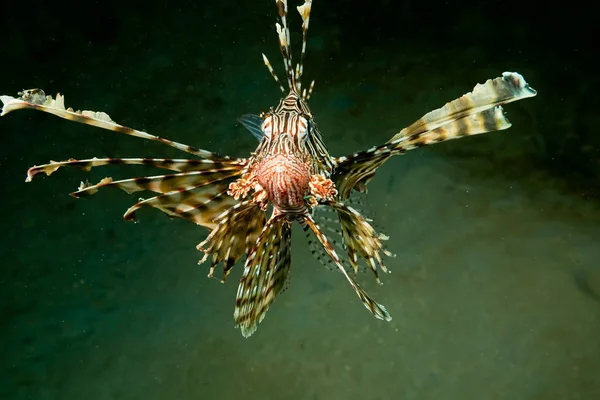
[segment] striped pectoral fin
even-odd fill
[[[367,185],[375,175],[378,168],[392,156],[406,153],[407,151],[430,144],[477,134],[506,129],[511,126],[510,122],[506,119],[501,106],[494,106],[493,108],[465,116],[447,123],[434,129],[425,131],[419,134],[405,135],[403,130],[387,143],[361,152],[335,159],[336,165],[332,179],[335,183],[341,200],[347,200],[354,190],[365,193]]]
[[[205,253],[204,258],[198,263],[202,263],[210,257],[211,261],[209,277],[213,277],[215,266],[222,262],[223,264],[223,276],[221,282],[225,281],[231,269],[237,260],[244,254],[248,254],[256,242],[265,225],[265,214],[253,200],[246,200],[235,205],[224,212],[215,219],[217,225],[203,242],[198,245],[197,249]]]
[[[369,296],[360,286],[347,272],[344,267],[340,258],[337,254],[325,235],[319,226],[310,214],[306,214],[304,217],[304,221],[314,233],[328,254],[349,282],[364,305],[376,318],[387,321],[391,321],[392,318],[384,306],[378,303]]]
[[[335,159],[336,166],[333,177],[341,200],[346,200],[353,190],[364,192],[368,183],[374,176],[378,168],[393,155],[403,154],[409,150],[429,144],[492,131],[508,129],[511,125],[504,115],[501,105],[537,95],[536,91],[529,86],[520,74],[506,71],[502,77],[488,80],[483,84],[479,84],[470,92],[436,110],[430,112],[408,127],[403,129],[384,144],[364,151]]]
[[[348,199],[354,190],[365,193],[368,182],[374,177],[377,170],[380,166],[392,156],[391,149],[389,145],[382,146],[346,156],[335,158],[335,168],[331,179],[333,180],[338,191],[339,198],[343,201]]]
[[[329,241],[337,252],[346,270],[352,272],[356,275],[357,271],[366,272],[371,269],[372,265],[367,260],[368,266],[358,263],[358,253],[350,248],[352,241],[347,238],[348,232],[348,228],[352,228],[355,222],[351,220],[349,221],[340,217],[337,210],[329,205],[325,202],[313,207],[312,212],[313,217],[324,233],[326,234]],[[338,268],[307,225],[304,228],[311,252],[316,259],[324,266],[328,269],[338,271]],[[366,193],[361,193],[354,191],[349,199],[344,201],[344,204],[349,206],[356,212],[362,216],[367,215],[371,215],[374,213],[367,204]],[[369,232],[377,231],[375,239],[379,241],[380,251],[388,257],[396,257],[384,246],[384,242],[389,239],[382,231],[378,225],[374,224],[372,220],[362,217],[366,223],[370,225],[373,229],[368,229]]]
[[[92,185],[83,183],[76,192],[70,194],[75,197],[81,197],[91,195],[97,193],[100,188],[109,187],[116,187],[125,191],[129,194],[140,191],[150,191],[163,194],[173,192],[180,192],[196,188],[213,184],[239,175],[241,170],[236,169],[215,170],[195,171],[178,174],[174,174],[134,178],[115,181],[107,177],[97,184]]]
[[[407,140],[401,138],[391,149],[392,152],[404,152],[414,148],[449,140],[489,132],[507,129],[512,125],[505,116],[501,106],[495,106],[493,108],[457,119],[447,123],[435,129],[414,136]]]
[[[167,193],[140,201],[128,209],[123,217],[127,220],[136,220],[136,212],[140,209],[146,207],[156,208],[169,216],[188,220],[212,230],[217,226],[216,218],[228,209],[239,202],[227,194],[229,183],[233,182],[233,178],[208,185],[200,186],[187,190],[183,190]]]
[[[202,158],[217,161],[237,161],[237,159],[215,153],[173,141],[141,131],[121,125],[112,120],[108,114],[104,112],[92,111],[75,111],[71,108],[65,108],[64,97],[58,94],[55,99],[46,95],[42,89],[30,89],[19,93],[19,97],[5,96],[0,96],[0,100],[3,104],[1,116],[13,111],[21,109],[32,109],[52,114],[64,119],[77,122],[128,135],[159,142],[182,151],[192,154]]]
[[[180,172],[235,169],[242,169],[246,162],[235,162],[225,163],[202,159],[170,159],[148,158],[93,158],[80,160],[74,159],[59,162],[53,161],[43,165],[31,167],[27,173],[26,182],[30,182],[37,175],[43,173],[48,176],[63,167],[79,168],[85,171],[91,170],[91,168],[108,165],[140,165]]]
[[[344,243],[343,234],[340,228],[339,218],[334,210],[324,205],[317,205],[312,210],[313,219],[328,236],[328,240],[339,253],[343,265],[348,271],[352,271],[352,264],[344,257],[347,253]],[[329,270],[339,272],[338,266],[334,262],[311,230],[307,224],[303,226],[310,250],[312,254],[317,260],[322,265]]]
[[[448,103],[439,109],[433,110],[411,125],[402,130],[386,143],[397,143],[417,141],[420,136],[436,130],[441,127],[446,128],[446,140],[510,127],[510,123],[506,120],[502,113],[501,105],[534,96],[538,93],[531,88],[520,74],[512,72],[504,72],[502,76],[494,79],[490,79],[483,84],[476,85],[473,91],[462,96]]]
[[[248,255],[237,293],[234,315],[236,326],[240,328],[243,336],[248,338],[255,332],[259,323],[264,319],[265,315],[271,304],[284,287],[291,263],[291,227],[286,215],[281,214],[272,217],[266,224],[252,249]]]
[[[364,218],[368,224],[370,224],[375,231],[377,231],[377,236],[379,239],[382,246],[380,251],[388,257],[396,258],[396,254],[392,253],[387,247],[384,242],[389,241],[389,237],[385,232],[381,225],[371,219],[377,217],[377,214],[369,205],[366,192],[358,192],[354,191],[351,196],[343,203],[349,206]],[[367,215],[370,217],[363,217]]]
[[[365,218],[355,209],[342,203],[334,201],[325,201],[324,204],[334,209],[338,214],[344,240],[348,253],[350,261],[356,275],[358,271],[358,255],[363,258],[368,266],[373,272],[378,283],[381,284],[379,277],[378,268],[387,273],[389,272],[385,266],[382,259],[382,254],[393,256],[384,247],[382,241],[387,238],[383,235],[378,234]]]

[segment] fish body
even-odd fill
[[[297,9],[302,19],[303,40],[299,63],[292,63],[287,0],[275,0],[278,11],[276,30],[284,65],[286,89],[263,53],[263,60],[284,95],[277,107],[261,114],[245,114],[239,120],[260,143],[248,158],[234,158],[173,141],[117,124],[105,112],[77,111],[65,107],[63,95],[52,98],[39,89],[25,90],[16,97],[0,96],[3,103],[2,115],[21,109],[33,109],[53,114],[65,119],[161,143],[192,155],[192,159],[136,158],[98,158],[53,162],[28,169],[26,182],[42,172],[48,175],[63,167],[74,167],[86,170],[110,164],[130,165],[139,164],[170,171],[166,174],[118,180],[106,178],[95,184],[83,181],[72,195],[76,197],[91,195],[106,187],[117,187],[129,193],[142,191],[154,193],[152,197],[140,200],[125,212],[125,220],[135,220],[137,210],[146,207],[156,208],[169,216],[189,220],[210,230],[210,234],[196,247],[205,254],[200,263],[210,260],[209,277],[213,277],[216,266],[223,265],[223,283],[236,262],[245,256],[244,270],[237,292],[234,319],[245,338],[252,335],[288,279],[291,262],[291,228],[297,223],[307,232],[312,251],[322,263],[341,272],[354,290],[365,307],[378,319],[391,320],[389,312],[365,292],[354,278],[361,258],[380,283],[379,271],[388,272],[382,258],[392,255],[382,243],[389,238],[374,228],[353,201],[353,194],[366,192],[367,186],[379,167],[391,157],[425,145],[511,127],[502,110],[504,104],[536,95],[520,74],[511,72],[476,86],[473,91],[427,114],[380,145],[347,156],[331,157],[307,105],[314,87],[314,80],[307,88],[302,86],[308,29],[312,0],[307,0]],[[334,234],[341,237],[341,244],[327,236],[322,223],[331,222],[337,224]]]

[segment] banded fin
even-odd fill
[[[282,93],[286,94],[286,91],[278,76],[277,75],[272,66],[266,55],[263,53],[262,55],[264,64],[266,66]]]
[[[80,168],[86,171],[94,167],[106,165],[129,164],[149,165],[154,167],[186,171],[179,174],[174,174],[132,178],[116,181],[108,177],[93,185],[83,181],[76,192],[70,193],[75,198],[96,194],[101,187],[117,187],[129,193],[146,190],[162,194],[139,202],[127,210],[124,216],[125,220],[136,220],[135,212],[142,207],[155,207],[170,216],[186,219],[203,226],[212,229],[217,225],[213,220],[224,211],[238,203],[238,202],[227,194],[229,184],[242,174],[243,165],[236,162],[226,163],[215,162],[211,160],[180,160],[136,158],[132,159],[99,159],[95,158],[86,160],[73,160],[57,162],[30,168],[28,172],[27,182],[31,181],[35,175],[43,172],[49,175],[61,167],[67,166]]]
[[[164,194],[140,201],[128,209],[123,217],[126,220],[136,221],[136,212],[140,209],[146,207],[156,208],[171,217],[175,217],[188,220],[212,230],[217,226],[216,218],[228,209],[239,202],[227,194],[228,190],[229,184],[234,181],[238,175],[215,182],[206,183],[190,189],[170,192]]]
[[[487,80],[484,84],[477,84],[472,92],[466,94],[448,103],[442,107],[430,112],[408,127],[403,129],[388,141],[388,143],[398,143],[403,140],[413,141],[421,135],[435,130],[443,125],[452,135],[442,140],[454,139],[459,137],[509,128],[511,125],[504,116],[501,108],[497,108],[504,104],[535,96],[537,92],[531,88],[520,74],[512,72],[504,72],[501,77]],[[471,119],[463,120],[470,115]]]
[[[252,249],[248,255],[237,293],[234,315],[236,326],[240,328],[243,337],[250,337],[256,330],[258,325],[264,318],[267,311],[271,304],[284,287],[291,263],[291,226],[285,214],[273,215],[265,226]]]
[[[263,122],[263,118],[258,115],[254,114],[245,114],[238,118],[238,122],[240,122],[245,128],[249,130],[252,135],[260,142],[263,138],[264,134],[261,127]]]
[[[307,36],[312,5],[312,0],[305,0],[301,6],[297,6],[297,10],[302,18],[302,47],[300,55],[300,62],[294,67],[292,60],[292,54],[288,21],[288,5],[287,0],[275,0],[279,18],[276,24],[276,29],[279,45],[283,60],[284,68],[289,90],[297,93],[301,95],[302,100],[306,101],[310,98],[314,84],[313,80],[308,91],[302,89],[301,79],[304,71],[304,62],[306,54],[307,40]],[[273,78],[279,86],[281,91],[285,94],[285,90],[267,57],[262,53],[264,62]]]
[[[378,303],[369,296],[352,277],[348,274],[343,265],[341,260],[330,243],[326,236],[311,215],[307,213],[304,217],[304,221],[308,227],[312,230],[326,251],[344,275],[359,297],[363,304],[376,318],[387,321],[391,321],[392,318],[384,306]]]
[[[237,260],[244,254],[248,254],[256,242],[265,225],[265,214],[253,200],[246,200],[235,205],[227,210],[215,219],[218,224],[211,232],[206,239],[197,246],[197,249],[205,253],[204,257],[200,260],[199,264],[204,262],[212,255],[210,269],[208,276],[213,278],[215,266],[223,261],[223,275],[221,281],[224,283],[231,269]]]
[[[342,201],[348,198],[352,189],[364,192],[368,183],[374,176],[377,169],[393,155],[403,154],[412,149],[439,142],[492,131],[508,129],[511,125],[504,115],[501,105],[534,96],[538,93],[529,86],[520,74],[511,72],[504,72],[502,77],[491,79],[482,84],[476,85],[473,91],[464,95],[429,113],[408,127],[403,129],[384,144],[349,156],[335,158],[336,168],[333,179],[339,192],[339,197]]]
[[[37,174],[44,173],[48,176],[60,168],[65,167],[78,168],[90,172],[91,168],[108,165],[141,165],[181,172],[233,169],[241,169],[245,165],[246,159],[224,163],[202,159],[170,159],[148,158],[93,158],[80,160],[74,159],[58,162],[52,161],[47,164],[31,167],[27,173],[26,182],[30,182]]]
[[[385,152],[383,153],[377,153],[378,148],[374,148],[347,156],[334,158],[335,168],[331,178],[335,185],[338,191],[338,199],[345,201],[350,197],[353,191],[362,193],[366,193],[368,183],[374,176],[379,167],[392,156],[389,144],[381,146]]]
[[[352,265],[349,256],[341,220],[336,210],[325,204],[320,204],[312,208],[312,216],[327,236],[329,241],[337,251],[342,263],[348,272],[353,272],[356,276],[357,270],[364,273],[372,268],[363,264]],[[310,250],[313,255],[325,268],[339,272],[338,268],[326,252],[321,244],[317,241],[309,230],[305,230]],[[374,213],[370,208],[367,202],[366,193],[361,193],[354,191],[344,203],[362,216],[367,215],[371,215]],[[382,246],[380,251],[389,257],[395,257],[396,255],[390,252],[383,242],[389,240],[389,237],[385,234],[380,226],[373,222],[373,220],[365,217],[365,220],[378,232],[378,237]]]
[[[279,22],[276,23],[276,29],[281,52],[283,60],[284,67],[289,89],[293,91],[295,87],[294,74],[294,69],[292,63],[292,57],[290,39],[290,31],[287,23],[288,7],[287,0],[275,0],[277,6],[279,18]]]
[[[179,174],[175,174],[133,178],[114,181],[110,178],[105,178],[97,184],[91,185],[87,183],[83,183],[76,192],[71,193],[72,196],[77,198],[92,195],[98,192],[99,189],[105,187],[116,187],[121,189],[129,194],[140,191],[150,191],[163,194],[174,192],[179,192],[191,190],[200,186],[204,186],[240,175],[241,171],[238,169],[233,169],[196,171],[186,172]]]
[[[370,217],[365,217],[366,221],[377,231],[379,232],[378,235],[383,242],[388,241],[389,237],[384,228],[376,221],[379,220],[376,212],[371,208],[368,201],[366,192],[355,192],[343,203],[350,206],[360,214],[363,216],[368,216]],[[382,242],[382,248],[381,250],[386,256],[395,258],[396,254],[392,253]]]
[[[384,272],[389,273],[383,262],[381,255],[384,254],[391,256],[393,255],[384,248],[382,241],[387,239],[387,236],[378,234],[365,218],[357,211],[351,207],[336,201],[325,201],[324,204],[332,208],[337,212],[341,226],[345,246],[348,253],[349,260],[356,276],[358,272],[358,256],[363,258],[375,276],[378,283],[381,284],[378,272],[378,268]]]
[[[297,6],[297,9],[302,19],[302,30],[303,34],[302,45],[300,60],[296,67],[295,80],[297,84],[297,89],[299,93],[301,89],[301,79],[303,74],[304,62],[306,53],[307,41],[307,36],[309,24],[311,9],[312,11],[312,0],[306,0],[302,6]],[[310,96],[309,92],[308,97],[305,92],[302,97],[304,101],[307,101]],[[312,87],[314,84],[314,80],[309,91],[312,92]]]
[[[324,205],[318,205],[312,208],[312,214],[315,221],[327,235],[332,246],[339,252],[340,258],[344,267],[349,272],[353,270],[347,256],[346,248],[343,242],[343,238],[337,213],[332,209]],[[322,266],[331,271],[340,272],[338,267],[325,250],[319,241],[308,227],[307,225],[303,225],[310,252]]]
[[[113,121],[107,113],[94,111],[75,111],[71,108],[65,108],[64,101],[64,96],[57,94],[56,99],[45,95],[44,91],[40,89],[30,89],[19,93],[19,97],[15,98],[10,96],[0,96],[0,100],[3,104],[2,112],[0,116],[3,116],[10,112],[21,109],[32,109],[52,114],[61,118],[136,137],[158,142],[177,149],[197,156],[201,158],[216,161],[233,161],[237,160],[228,156],[218,154],[153,135],[121,125]]]

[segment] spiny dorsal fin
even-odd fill
[[[290,32],[287,20],[288,12],[288,7],[287,0],[275,0],[277,6],[279,19],[276,24],[276,30],[283,61],[286,77],[288,84],[289,90],[300,94],[302,91],[301,79],[303,74],[304,61],[306,53],[307,41],[307,35],[312,4],[312,0],[306,0],[302,6],[298,6],[297,9],[303,21],[302,26],[303,36],[300,62],[294,67],[292,60],[292,55],[290,39]],[[285,89],[278,78],[266,56],[263,53],[263,60],[269,71],[281,90],[285,93]],[[310,96],[311,90],[309,90],[307,94],[302,96],[302,100],[307,100]]]
[[[297,87],[299,93],[301,89],[301,79],[303,72],[304,61],[306,52],[307,40],[307,35],[312,4],[312,0],[306,0],[302,6],[298,6],[297,9],[301,16],[303,21],[302,26],[303,37],[301,55],[299,64],[297,64],[297,71],[295,79]]]
[[[276,29],[278,36],[279,43],[289,88],[291,90],[295,87],[294,74],[292,63],[292,58],[290,42],[290,35],[289,28],[287,24],[287,0],[276,0],[276,4],[278,9],[279,18],[281,23],[277,22],[276,25]]]

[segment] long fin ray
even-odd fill
[[[340,194],[340,200],[348,199],[352,190],[364,192],[368,183],[374,176],[378,168],[393,155],[403,154],[412,149],[439,142],[492,131],[508,129],[511,125],[504,115],[501,105],[534,96],[538,93],[529,86],[520,74],[511,72],[504,72],[502,77],[491,79],[482,84],[476,85],[473,91],[464,95],[429,113],[408,127],[403,129],[384,144],[352,155],[335,158],[336,167],[333,179]]]
[[[504,72],[501,77],[487,80],[484,84],[479,84],[470,92],[446,104],[441,108],[431,111],[414,123],[403,129],[388,141],[388,143],[403,140],[410,140],[417,136],[455,122],[472,115],[478,114],[478,118],[470,121],[476,122],[477,132],[471,133],[471,127],[467,125],[458,129],[454,129],[458,137],[473,134],[508,128],[510,124],[504,119],[500,109],[492,113],[482,114],[486,110],[493,109],[504,104],[535,96],[537,92],[531,88],[520,74],[512,72]]]
[[[317,205],[312,211],[315,222],[321,227],[323,231],[330,234],[329,240],[332,245],[339,253],[340,258],[344,267],[348,272],[352,272],[352,267],[347,257],[347,252],[344,246],[342,232],[339,228],[339,219],[335,211],[324,205]],[[325,250],[307,224],[303,225],[310,252],[320,264],[330,271],[340,272],[338,267]],[[332,216],[326,214],[332,214]]]
[[[169,216],[189,220],[195,223],[206,227],[212,230],[217,226],[216,218],[228,209],[239,202],[227,194],[229,185],[233,181],[235,177],[233,177],[205,185],[201,185],[188,190],[184,190],[166,193],[161,195],[142,200],[130,207],[123,216],[125,220],[136,220],[136,214],[139,209],[147,207],[156,208]]]
[[[109,187],[117,187],[125,191],[129,194],[140,191],[150,191],[163,194],[173,192],[178,192],[188,190],[218,182],[233,177],[240,175],[240,169],[231,169],[221,170],[216,170],[194,171],[175,174],[133,178],[114,181],[109,178],[105,178],[99,183],[94,185],[82,184],[76,192],[71,193],[72,196],[77,197],[89,196],[96,193],[100,188]]]
[[[346,271],[350,273],[356,274],[357,270],[361,272],[366,272],[372,268],[362,263],[355,266],[350,260],[344,234],[337,211],[326,204],[320,204],[313,207],[312,212],[313,217],[336,251]],[[338,267],[325,250],[308,226],[304,224],[304,229],[305,233],[311,253],[317,260],[322,265],[327,269],[336,272],[340,272]],[[357,208],[353,202],[359,193],[353,191],[351,197],[344,202],[362,215],[370,215],[364,213],[366,205],[360,202],[361,208]],[[371,225],[379,232],[379,236],[387,240],[387,235],[381,234],[381,228],[373,224]],[[393,254],[385,247],[381,250],[387,255],[393,256]]]
[[[157,168],[181,172],[200,171],[222,169],[241,169],[245,164],[245,159],[225,163],[202,159],[170,159],[148,158],[93,158],[91,159],[73,159],[58,162],[52,161],[47,164],[31,167],[27,173],[26,182],[30,182],[37,174],[44,173],[48,176],[60,168],[65,167],[78,168],[88,172],[91,168],[108,165],[142,165]]]
[[[304,222],[309,226],[321,243],[329,255],[344,275],[366,308],[378,319],[389,321],[392,319],[390,315],[384,306],[378,303],[370,297],[350,275],[346,271],[339,257],[325,235],[310,214],[306,214],[304,217]]]
[[[365,261],[367,265],[373,272],[378,283],[381,284],[378,273],[378,268],[387,273],[388,271],[383,262],[382,257],[385,251],[382,241],[384,236],[379,235],[369,223],[361,214],[351,207],[336,201],[323,201],[324,204],[334,209],[338,214],[346,249],[348,253],[349,260],[356,275],[358,272],[358,256],[360,255]]]
[[[291,226],[285,214],[280,214],[272,217],[266,224],[252,249],[248,255],[241,280],[238,288],[234,316],[236,327],[240,327],[243,337],[250,337],[256,330],[258,325],[264,318],[267,311],[271,304],[284,287],[291,263]]]
[[[10,112],[21,109],[32,109],[52,114],[61,118],[132,136],[162,143],[169,146],[177,149],[197,156],[201,158],[217,161],[231,161],[237,159],[222,155],[170,140],[118,124],[111,119],[107,113],[94,111],[74,111],[70,108],[66,109],[64,103],[64,96],[57,94],[56,99],[45,95],[44,91],[40,89],[31,89],[18,93],[21,95],[17,98],[9,96],[0,96],[0,99],[3,103],[2,116]]]
[[[294,67],[292,59],[292,53],[288,20],[288,4],[287,0],[275,0],[278,12],[278,21],[276,24],[276,31],[289,90],[298,93],[305,102],[309,99],[314,85],[314,81],[312,82],[308,92],[302,90],[302,86],[301,79],[303,74],[307,43],[307,36],[312,6],[312,0],[305,0],[301,6],[297,6],[297,10],[302,18],[302,45],[299,63]],[[285,90],[267,57],[263,54],[263,60],[273,78],[279,86],[281,91],[285,94]]]
[[[223,263],[223,275],[220,281],[224,283],[232,267],[242,255],[248,254],[256,242],[265,225],[265,215],[256,204],[251,200],[247,200],[239,203],[228,209],[216,218],[215,222],[219,224],[213,229],[206,239],[197,246],[197,249],[205,253],[204,257],[198,262],[200,264],[206,261],[210,255],[211,261],[208,277],[213,277],[215,268],[219,263]]]

